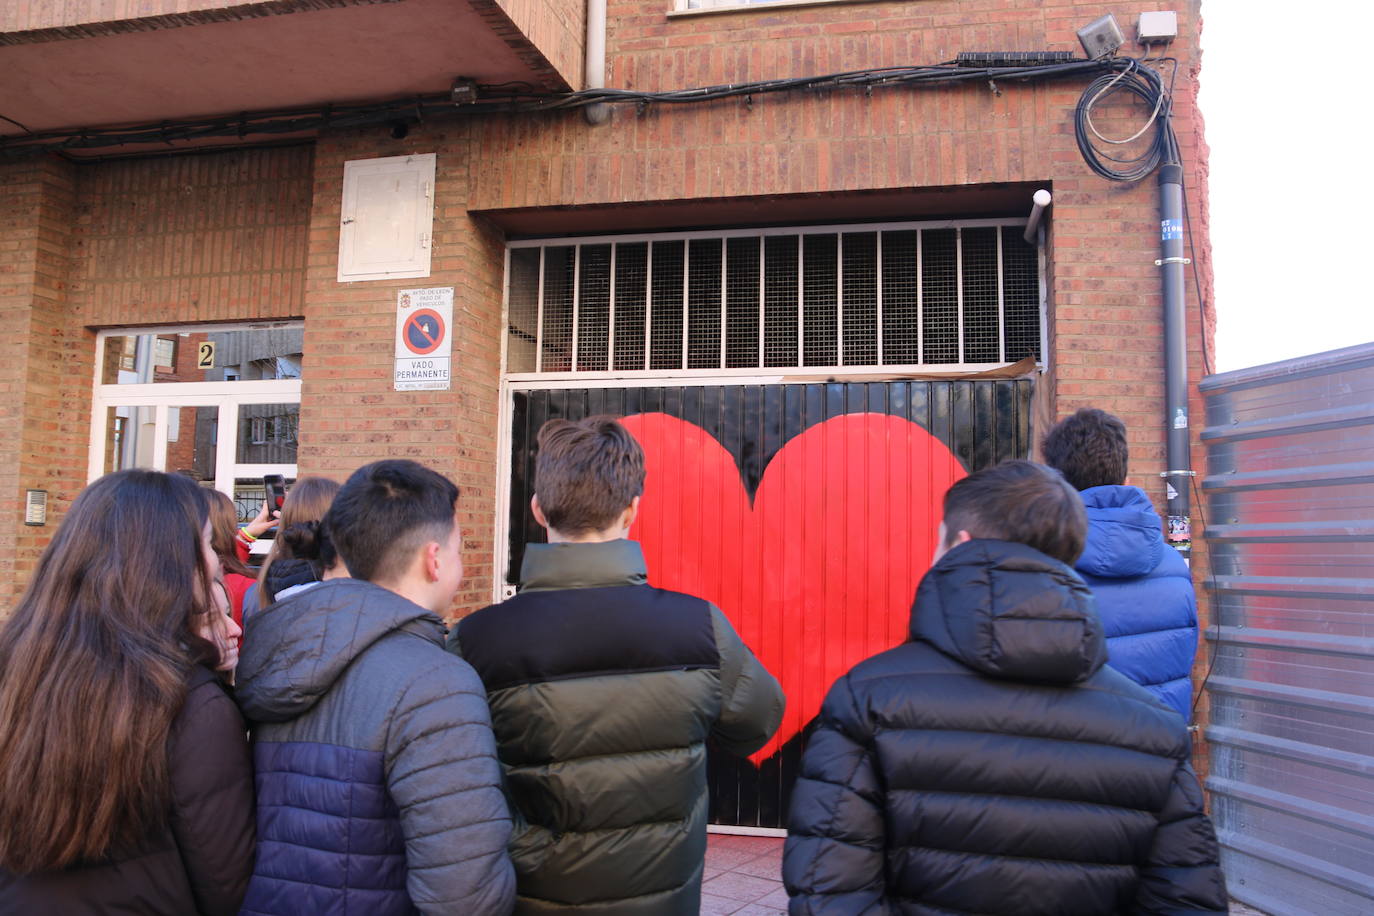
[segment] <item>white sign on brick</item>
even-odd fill
[[[453,301],[454,287],[402,290],[398,294],[395,352],[394,390],[449,390],[451,386],[451,357]]]

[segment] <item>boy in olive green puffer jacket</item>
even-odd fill
[[[781,722],[784,700],[780,686],[745,646],[720,610],[700,598],[650,587],[639,543],[626,539],[643,491],[644,452],[623,426],[610,417],[594,417],[578,422],[552,420],[539,431],[533,514],[549,533],[549,544],[528,544],[522,566],[520,595],[465,618],[450,637],[449,648],[472,664],[486,685],[499,754],[517,824],[511,850],[517,873],[517,913],[536,914],[571,911],[622,916],[694,916],[699,911],[706,836],[706,739],[722,750],[744,755],[763,747]]]

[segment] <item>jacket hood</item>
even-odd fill
[[[1083,681],[1102,667],[1107,659],[1103,630],[1090,591],[1080,578],[1067,566],[1024,544],[977,538],[952,548],[924,577],[918,589],[912,615],[911,634],[981,674],[1007,680],[1062,684]]]
[[[1075,566],[1080,572],[1104,578],[1129,578],[1143,575],[1155,569],[1161,561],[1165,546],[1160,518],[1145,493],[1134,486],[1099,486],[1082,491],[1089,527],[1085,550]]]
[[[236,693],[245,716],[258,722],[277,722],[290,720],[309,710],[331,687],[353,660],[381,638],[400,630],[442,645],[444,629],[441,620],[431,612],[386,589],[361,580],[337,578],[269,606],[251,617],[243,641],[237,676]]]

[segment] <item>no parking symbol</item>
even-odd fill
[[[398,294],[394,386],[395,390],[449,390],[451,382],[451,335],[453,287],[404,290]]]

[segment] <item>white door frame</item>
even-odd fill
[[[218,407],[215,488],[233,498],[235,478],[277,473],[289,478],[297,477],[297,464],[258,464],[236,463],[239,408],[244,405],[301,403],[301,379],[115,384],[103,384],[104,349],[110,337],[273,329],[303,327],[303,322],[275,322],[104,329],[97,332],[90,436],[88,446],[88,482],[104,474],[108,432],[108,409],[119,406],[148,407],[154,410],[153,469],[166,471],[166,444],[169,410],[173,407]]]

